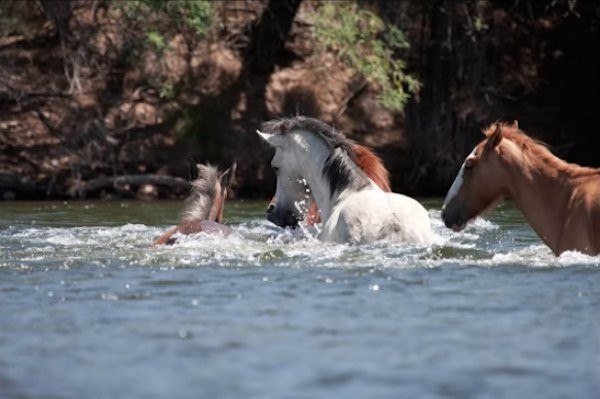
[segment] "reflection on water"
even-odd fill
[[[229,202],[225,216],[236,232],[226,238],[203,235],[181,237],[173,247],[150,248],[151,242],[175,221],[182,203],[169,202],[153,203],[2,203],[0,211],[0,397],[301,397],[546,397],[600,398],[600,259],[571,252],[556,258],[543,246],[515,209],[505,205],[485,220],[479,219],[460,234],[444,228],[439,216],[439,201],[428,202],[437,238],[434,246],[417,248],[387,241],[359,247],[318,242],[313,229],[283,230],[264,220],[264,203]]]

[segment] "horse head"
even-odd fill
[[[185,207],[180,219],[180,223],[166,232],[154,242],[154,245],[171,245],[177,240],[172,236],[177,233],[186,234],[193,234],[203,231],[225,235],[231,232],[230,228],[221,224],[223,216],[224,204],[228,194],[228,190],[236,170],[236,163],[234,162],[231,167],[222,172],[209,164],[204,165],[192,162],[190,172],[191,180],[191,191],[185,203]]]
[[[465,160],[458,173],[446,196],[442,210],[442,218],[446,226],[456,231],[463,230],[468,222],[492,207],[507,194],[508,177],[505,170],[502,166],[501,151],[501,143],[503,139],[504,129],[519,130],[516,122],[512,125],[496,123],[487,128],[484,133],[486,138],[478,144]]]
[[[272,199],[267,209],[267,219],[273,223],[281,227],[297,227],[299,222],[305,219],[308,206],[312,199],[308,185],[298,171],[301,167],[296,163],[297,159],[290,150],[289,137],[281,134],[269,133],[264,133],[257,130],[257,132],[263,140],[275,149],[275,153],[271,161],[271,166],[275,172],[277,179],[275,196]],[[273,130],[271,126],[267,124],[265,131]]]
[[[234,162],[231,167],[222,172],[215,167],[208,164],[192,164],[191,175],[193,179],[191,192],[189,196],[186,200],[186,204],[182,218],[183,222],[208,220],[212,221],[221,222],[223,215],[224,203],[228,194],[228,190],[236,169],[236,163]]]

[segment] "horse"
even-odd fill
[[[185,206],[178,225],[171,228],[154,241],[153,245],[173,245],[176,241],[174,235],[178,233],[188,235],[203,232],[214,234],[228,235],[232,232],[231,228],[222,224],[224,204],[227,197],[229,187],[236,170],[235,161],[229,168],[222,172],[209,164],[192,164],[192,175],[191,192],[185,202]]]
[[[295,200],[306,194],[305,181],[320,211],[323,225],[319,238],[324,241],[355,244],[367,243],[382,239],[394,240],[412,244],[429,245],[433,239],[428,213],[422,205],[412,198],[400,194],[385,192],[359,168],[349,140],[339,131],[319,120],[301,116],[265,122],[257,132],[262,139],[276,149],[271,164],[277,175],[276,202],[272,211],[277,219],[284,221],[298,220],[298,215]]]
[[[521,131],[516,121],[511,124],[497,122],[484,129],[485,137],[466,158],[446,196],[442,210],[442,218],[446,226],[456,231],[464,229],[467,223],[504,198],[512,199],[533,229],[541,239],[557,256],[566,251],[577,251],[591,255],[600,254],[600,169],[584,167],[564,161],[551,153],[544,144],[531,138]]]
[[[368,148],[362,145],[355,143],[351,143],[350,148],[356,160],[357,166],[385,192],[391,192],[389,173],[383,164],[382,160]],[[281,221],[276,218],[273,211],[276,201],[276,196],[272,198],[267,209],[267,216],[268,220],[281,227],[296,227],[300,219],[304,221],[307,225],[313,225],[320,222],[319,210],[312,196],[308,195],[310,191],[308,187],[304,185],[305,190],[301,197],[295,200],[296,203],[309,203],[309,207],[296,207],[304,214],[299,215],[299,220],[287,220],[293,224],[285,225],[286,221]]]

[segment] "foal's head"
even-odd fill
[[[182,217],[182,222],[209,220],[218,222],[222,222],[224,204],[228,194],[228,190],[236,169],[236,163],[234,162],[231,167],[222,172],[210,165],[196,164],[192,164],[192,173],[193,179],[191,192],[189,196],[186,200],[186,205]]]
[[[512,125],[497,123],[489,126],[484,132],[486,138],[475,147],[465,160],[446,196],[442,210],[442,218],[446,226],[456,231],[464,229],[469,221],[491,207],[507,195],[508,175],[502,165],[501,153],[502,155],[501,143],[504,136],[519,134],[516,120]]]

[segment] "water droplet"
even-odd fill
[[[183,329],[180,329],[178,332],[178,336],[182,339],[189,338],[187,337],[191,335],[190,334],[187,330]]]
[[[101,299],[104,300],[111,301],[115,301],[119,299],[118,297],[119,296],[114,293],[102,293],[101,295]]]
[[[376,284],[374,284],[369,286],[369,290],[374,291],[378,291],[380,290],[380,286]]]
[[[191,301],[191,305],[194,306],[198,306],[199,302],[197,299],[194,299]]]

